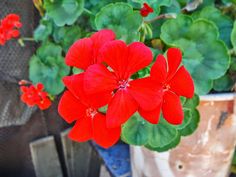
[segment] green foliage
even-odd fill
[[[214,90],[219,91],[229,91],[233,88],[234,82],[230,76],[229,75],[225,75],[223,76],[218,79],[214,81]]]
[[[152,124],[143,119],[137,112],[126,122],[122,128],[122,137],[124,141],[130,144],[135,145],[143,145],[149,149],[160,152],[168,150],[176,146],[180,142],[181,136],[186,136],[192,134],[197,127],[199,120],[199,114],[196,108],[199,103],[199,99],[198,96],[195,96],[191,99],[182,99],[182,103],[184,108],[184,120],[182,124],[177,126],[172,125],[165,121],[165,119],[161,116],[160,120],[158,124]]]
[[[179,15],[176,19],[172,19],[167,21],[162,25],[161,30],[161,38],[167,45],[171,46],[175,46],[181,48],[184,53],[183,56],[183,62],[186,67],[191,74],[195,82],[196,93],[201,94],[206,94],[211,90],[213,86],[212,82],[225,74],[229,66],[230,60],[228,53],[227,48],[223,42],[219,38],[219,33],[217,28],[212,22],[205,19],[200,19],[194,20],[190,17],[186,15]]]
[[[81,34],[81,29],[77,26],[71,26],[69,27],[65,27],[57,28],[55,29],[53,34],[53,38],[56,43],[61,45],[64,51],[66,52],[73,43],[80,38]]]
[[[64,58],[60,55],[62,55],[62,51],[61,47],[49,42],[40,47],[37,51],[36,55],[32,56],[30,60],[29,67],[29,78],[34,82],[32,83],[36,83],[40,82],[43,83],[47,92],[52,95],[56,95],[60,93],[64,90],[64,86],[62,82],[62,77],[68,75],[70,70],[68,66],[65,65]]]
[[[236,21],[233,25],[235,6],[235,0],[223,0],[219,1],[211,0],[204,1],[199,4],[199,0],[109,0],[44,0],[45,15],[40,21],[39,25],[34,32],[34,39],[41,42],[41,46],[30,60],[29,76],[33,83],[41,82],[45,85],[45,89],[52,95],[60,94],[64,88],[62,81],[62,77],[68,75],[70,71],[69,67],[65,65],[64,57],[70,46],[77,40],[84,37],[88,37],[96,31],[104,28],[111,29],[116,33],[116,39],[121,39],[128,43],[135,41],[140,41],[146,44],[153,52],[154,55],[153,62],[158,54],[163,53],[170,47],[179,47],[183,52],[183,63],[194,79],[195,85],[195,92],[198,94],[207,94],[213,89],[216,91],[229,91],[235,82],[236,76]],[[200,115],[196,108],[199,103],[199,98],[196,94],[193,99],[188,99],[181,97],[185,118],[181,125],[175,126],[170,124],[161,116],[158,125],[150,124],[137,113],[130,118],[122,127],[122,140],[130,144],[144,146],[149,149],[160,152],[166,151],[178,145],[182,136],[187,136],[193,133],[196,129],[198,125]],[[134,74],[131,79],[149,77],[151,65]],[[146,17],[141,16],[139,10],[143,7],[143,3],[147,3],[155,10]],[[73,67],[72,71],[75,75],[84,71]],[[183,11],[187,5],[191,10],[183,15]],[[106,114],[107,105],[98,110]]]
[[[57,26],[71,25],[76,21],[83,11],[84,5],[84,0],[44,0],[44,7],[46,10],[48,16],[53,19],[53,20]]]
[[[52,21],[48,20],[50,19],[44,18],[40,20],[40,22],[39,26],[35,29],[34,34],[34,39],[37,41],[42,41],[47,40],[47,39],[52,33],[53,29],[53,25]]]
[[[218,27],[220,35],[220,39],[222,39],[229,48],[231,45],[230,38],[231,30],[232,32],[233,22],[231,18],[227,16],[222,14],[219,10],[212,6],[208,6],[206,7],[200,11],[195,12],[192,16],[195,19],[204,18],[210,21],[211,21]]]
[[[95,21],[95,26],[96,26],[98,30],[106,28],[114,30],[116,34],[118,39],[120,39],[124,40],[129,43],[133,41],[137,41],[139,39],[139,35],[138,30],[142,23],[142,18],[138,11],[134,11],[132,7],[129,4],[125,3],[112,3],[104,7],[96,14]]]
[[[231,42],[235,51],[236,51],[236,22],[235,20],[233,27],[233,29],[231,35]]]

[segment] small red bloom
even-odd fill
[[[106,42],[111,41],[115,39],[115,33],[111,30],[105,29],[99,31],[95,33],[89,38],[84,38],[77,41],[71,46],[66,56],[66,64],[69,66],[73,66],[82,69],[86,70],[88,66],[93,65],[91,64],[99,63],[98,56],[99,52],[102,47]]]
[[[167,52],[167,62],[163,55],[159,55],[151,69],[151,77],[158,85],[161,84],[163,88],[163,92],[164,92],[162,104],[160,104],[157,108],[150,111],[140,111],[141,115],[144,117],[152,115],[154,119],[154,117],[159,117],[160,113],[160,110],[162,110],[163,116],[169,123],[174,124],[181,124],[183,120],[184,116],[179,96],[183,96],[188,98],[192,98],[194,94],[194,84],[191,76],[184,66],[180,66],[182,60],[182,56],[181,51],[177,48],[170,48]]]
[[[91,139],[101,146],[107,148],[111,146],[116,143],[119,139],[121,131],[121,127],[111,128],[107,128],[106,123],[106,116],[98,111],[98,107],[99,108],[103,106],[106,105],[110,98],[110,94],[106,94],[101,93],[100,95],[89,95],[84,92],[83,84],[84,80],[84,73],[65,77],[63,80],[65,84],[69,90],[64,93],[60,101],[58,109],[60,115],[69,123],[76,121],[76,123],[69,134],[69,137],[73,140],[81,142],[87,141]]]
[[[51,101],[48,96],[47,92],[43,91],[44,87],[43,84],[39,83],[36,86],[36,88],[34,85],[26,86],[22,86],[20,87],[23,94],[21,96],[21,100],[29,106],[37,106],[42,110],[44,110],[51,106]]]
[[[5,18],[0,21],[0,45],[4,45],[7,41],[13,38],[17,38],[20,34],[18,30],[22,25],[20,21],[20,17],[16,14],[10,14],[5,17]]]
[[[161,87],[154,85],[152,81],[149,77],[135,80],[131,80],[131,75],[135,73],[139,70],[147,66],[151,63],[152,59],[152,54],[151,50],[142,43],[138,42],[135,42],[127,46],[123,41],[117,40],[113,40],[115,41],[108,42],[102,49],[99,56],[99,60],[105,62],[109,66],[108,68],[101,64],[96,64],[92,65],[86,70],[84,80],[84,86],[87,93],[92,94],[96,94],[100,92],[105,92],[112,93],[113,95],[111,100],[108,104],[107,116],[107,123],[108,127],[118,127],[122,124],[126,122],[138,109],[140,107],[145,110],[151,110],[155,108],[160,104],[161,100]],[[160,95],[156,94],[159,93]]]
[[[147,17],[149,14],[150,13],[154,12],[153,11],[153,7],[152,9],[147,3],[144,3],[142,8],[140,9],[140,13],[143,17]]]

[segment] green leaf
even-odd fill
[[[132,7],[129,4],[125,3],[112,3],[104,7],[96,14],[95,21],[95,26],[96,26],[98,30],[106,28],[111,29],[115,32],[118,39],[121,39],[129,43],[135,41],[139,40],[139,35],[138,30],[142,23],[142,18],[138,11],[134,11]]]
[[[44,0],[44,7],[46,10],[48,16],[53,19],[53,20],[57,26],[71,25],[76,21],[83,11],[84,5],[84,0]]]
[[[212,6],[207,6],[199,12],[197,12],[192,15],[194,19],[204,18],[209,20],[215,23],[216,26],[218,27],[220,35],[220,39],[222,39],[227,45],[229,48],[231,45],[230,40],[230,36],[232,29],[233,25],[233,21],[227,16],[222,14],[219,10]]]
[[[134,145],[143,145],[147,143],[149,136],[149,130],[151,125],[146,121],[140,117],[138,113],[135,113],[122,128],[122,135],[127,143]]]
[[[161,118],[158,124],[154,125],[152,125],[152,129],[150,131],[148,145],[150,145],[152,147],[163,147],[167,145],[175,139],[178,133],[177,129],[172,125],[168,123],[162,118]]]
[[[223,76],[218,79],[214,81],[214,90],[221,92],[222,91],[229,91],[233,88],[234,82],[229,75],[225,75]]]
[[[90,10],[91,12],[96,13],[99,11],[100,11],[101,8],[111,3],[114,3],[118,1],[116,0],[108,0],[104,1],[98,0],[86,0],[85,3],[85,8]],[[126,0],[119,0],[119,2],[126,2]]]
[[[200,100],[198,95],[195,94],[193,98],[189,99],[186,99],[183,105],[183,107],[191,110],[195,109],[199,104]]]
[[[194,108],[191,112],[191,119],[187,126],[186,126],[182,129],[179,130],[179,132],[181,135],[182,136],[187,136],[192,134],[197,128],[200,120],[200,116],[199,112],[195,109]]]
[[[51,34],[53,30],[53,25],[51,21],[45,18],[43,19],[41,19],[40,22],[39,26],[35,29],[34,34],[34,39],[37,41],[45,41]]]
[[[81,37],[81,29],[77,26],[69,26],[71,27],[66,27],[56,28],[53,34],[54,41],[62,46],[64,51],[67,52],[70,46],[77,40]]]
[[[233,29],[231,35],[231,42],[235,51],[236,51],[236,22],[235,20],[233,27]]]
[[[83,72],[84,72],[84,70],[74,67],[72,69],[73,74],[79,74]]]
[[[122,130],[122,140],[129,144],[134,145],[143,145],[149,149],[160,152],[166,151],[176,146],[180,141],[181,136],[185,136],[189,135],[195,131],[198,125],[199,119],[199,114],[196,108],[199,103],[199,98],[196,94],[192,99],[180,99],[183,101],[184,119],[183,123],[180,125],[171,125],[161,116],[158,124],[152,124],[148,122],[144,119],[137,113],[136,113],[123,125]]]
[[[150,150],[160,152],[164,152],[169,150],[175,147],[180,143],[181,137],[179,132],[177,132],[173,139],[167,144],[163,146],[159,147],[155,147],[151,146],[148,144],[147,144],[144,146]]]
[[[161,28],[161,38],[164,42],[170,46],[175,46],[181,48],[183,52],[183,63],[192,76],[195,83],[196,93],[201,94],[205,94],[209,92],[213,86],[212,81],[224,75],[227,70],[229,66],[230,60],[228,53],[227,48],[223,42],[219,38],[219,33],[216,26],[211,22],[205,19],[198,19],[194,21],[191,17],[184,15],[180,15],[175,19],[171,19],[165,22]],[[201,76],[204,72],[204,78]]]
[[[192,117],[191,110],[189,109],[184,109],[184,119],[182,124],[176,126],[176,129],[181,131],[183,129],[188,126],[191,121]]]
[[[173,13],[171,14],[176,13],[177,14],[181,12],[181,7],[179,3],[177,2],[179,1],[173,0],[172,1],[168,6],[164,6],[161,8],[161,12],[164,13],[168,13],[166,14],[171,13]]]
[[[64,90],[64,86],[62,82],[62,77],[63,77],[69,74],[70,68],[64,64],[64,59],[61,55],[61,53],[62,49],[58,46],[54,44],[50,43],[45,43],[37,50],[37,54],[31,57],[29,64],[29,77],[31,81],[35,84],[40,82],[43,83],[47,92],[52,95],[56,95],[60,93]]]

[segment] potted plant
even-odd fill
[[[106,148],[111,146],[121,138],[126,143],[138,146],[131,146],[131,157],[134,176],[159,176],[168,174],[173,176],[202,175],[223,176],[227,174],[235,143],[234,135],[236,131],[233,122],[234,95],[202,97],[199,105],[199,95],[218,92],[230,91],[235,83],[236,63],[235,59],[236,37],[236,29],[234,12],[235,8],[234,2],[223,1],[219,3],[195,1],[189,3],[185,1],[165,0],[160,1],[152,0],[131,0],[119,2],[110,0],[96,1],[71,0],[70,2],[59,2],[47,0],[35,0],[34,4],[42,16],[40,23],[34,34],[34,39],[40,43],[40,47],[29,63],[29,74],[32,84],[24,81],[21,85],[30,84],[32,89],[22,85],[22,91],[27,95],[38,99],[22,99],[29,105],[39,105],[52,99],[66,88],[59,103],[59,114],[69,123],[76,122],[69,135],[71,139],[81,142],[91,140]],[[219,166],[210,165],[209,159],[213,160],[213,164],[224,161],[226,165],[220,165],[222,169],[218,170]],[[186,138],[181,138],[192,134],[199,125],[199,127],[195,134]],[[199,168],[199,160],[205,162]],[[50,105],[45,103],[43,109]],[[226,138],[233,141],[225,142]],[[193,163],[188,163],[190,158]],[[184,163],[187,158],[188,164]],[[174,150],[168,151],[176,146]],[[169,151],[163,154],[158,152],[164,152]]]

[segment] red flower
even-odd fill
[[[124,42],[119,40],[115,40],[107,43],[100,52],[99,60],[105,62],[109,66],[108,68],[101,64],[96,64],[92,65],[86,70],[85,74],[84,83],[84,87],[87,93],[92,94],[96,94],[100,92],[104,92],[113,93],[113,96],[111,100],[108,104],[107,117],[107,123],[108,127],[118,127],[129,119],[130,116],[137,111],[139,107],[145,110],[151,110],[155,108],[160,104],[161,100],[161,87],[154,85],[152,81],[149,77],[135,80],[130,79],[131,75],[135,73],[139,70],[147,66],[151,63],[152,59],[152,54],[151,50],[142,43],[138,42],[135,42],[127,46]]]
[[[151,14],[153,12],[153,8],[151,8],[147,3],[144,3],[142,8],[140,10],[140,14],[144,17],[148,16],[150,12]]]
[[[167,52],[167,62],[163,55],[159,55],[151,69],[151,76],[155,81],[158,85],[161,84],[163,88],[163,92],[164,92],[162,104],[159,105],[159,108],[154,109],[151,111],[142,111],[141,114],[143,117],[151,115],[155,118],[159,117],[160,113],[160,109],[162,110],[163,116],[169,123],[174,124],[181,124],[184,117],[180,99],[179,97],[182,96],[189,98],[192,98],[194,94],[194,84],[191,76],[185,68],[184,66],[180,66],[182,60],[182,56],[181,51],[177,48],[170,48]]]
[[[69,123],[76,121],[76,123],[69,134],[69,137],[73,140],[81,142],[86,141],[91,139],[101,146],[107,148],[111,146],[116,143],[119,139],[121,131],[121,127],[113,128],[107,128],[106,123],[106,116],[98,111],[98,107],[99,108],[106,105],[110,98],[110,94],[106,95],[107,94],[95,95],[89,95],[84,92],[83,84],[84,78],[84,73],[65,77],[63,80],[65,84],[69,90],[64,93],[60,101],[58,109],[60,115]]]
[[[101,48],[106,42],[111,41],[115,39],[115,33],[111,30],[106,29],[102,30],[99,30],[101,31],[95,33],[89,38],[84,38],[77,41],[71,46],[66,56],[66,63],[67,65],[76,67],[82,69],[86,70],[88,66],[100,62],[98,59],[98,55]]]
[[[50,107],[51,103],[50,98],[49,100],[47,92],[43,92],[44,87],[43,84],[39,83],[36,86],[36,88],[34,85],[26,86],[21,86],[21,91],[24,93],[21,96],[21,100],[29,106],[33,106],[37,105],[41,110],[44,110]]]
[[[4,45],[6,42],[12,38],[17,38],[20,34],[18,30],[22,25],[20,21],[20,17],[18,15],[14,14],[10,14],[5,17],[5,18],[0,21],[0,45]]]

